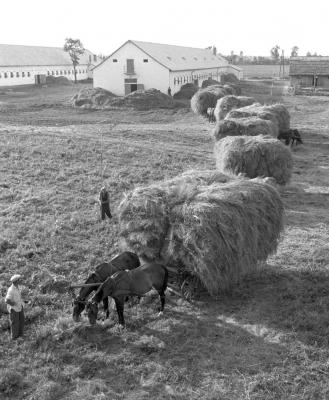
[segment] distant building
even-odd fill
[[[290,60],[290,77],[291,85],[295,85],[303,87],[318,87],[329,88],[329,56],[307,56],[303,57],[292,57]]]
[[[55,76],[63,76],[74,81],[74,74],[72,62],[68,53],[61,48],[53,47],[30,46],[18,45],[12,45],[0,44],[0,86],[10,86],[40,83],[44,82],[46,76],[52,75]],[[83,80],[92,77],[92,68],[96,66],[100,59],[90,51],[86,50],[84,54],[80,56],[79,64],[77,67],[77,80]]]
[[[125,95],[137,90],[155,88],[167,94],[169,87],[172,95],[180,90],[181,86],[187,83],[195,83],[199,85],[205,80],[209,78],[216,80],[220,80],[220,75],[224,73],[232,73],[240,79],[242,75],[241,69],[232,65],[222,56],[217,53],[215,48],[209,49],[194,48],[129,40],[95,67],[93,71],[94,87],[99,87],[110,91],[117,95]]]

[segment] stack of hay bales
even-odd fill
[[[179,91],[174,94],[173,97],[175,99],[191,99],[196,92],[198,91],[198,87],[192,83],[188,83],[183,85],[182,85]]]
[[[214,152],[217,168],[220,172],[237,175],[241,173],[250,178],[263,177],[271,177],[275,179],[278,184],[283,185],[287,184],[290,180],[292,173],[292,157],[290,149],[278,140],[270,137],[261,135],[252,137],[242,136],[229,136],[215,143]]]
[[[231,110],[251,105],[251,104],[256,103],[256,100],[252,97],[241,96],[229,95],[230,96],[225,96],[218,100],[215,109],[214,114],[217,121],[224,119],[226,116]]]
[[[111,92],[101,88],[82,88],[77,94],[72,97],[71,102],[72,106],[81,108],[96,109],[100,109],[109,106],[113,100],[117,96],[112,93]]]
[[[283,204],[276,189],[260,180],[250,180],[240,177],[229,177],[215,171],[193,171],[170,180],[159,182],[147,187],[136,188],[124,198],[119,207],[119,223],[122,248],[136,252],[140,257],[150,260],[161,258],[199,279],[212,295],[228,290],[245,275],[251,272],[272,253],[276,250],[283,225]]]
[[[198,90],[194,95],[191,100],[191,108],[194,113],[199,115],[206,116],[208,108],[215,108],[218,99],[223,97],[228,94],[226,89],[220,85],[213,85],[202,89]]]
[[[213,131],[213,135],[216,141],[220,140],[227,136],[249,136],[268,135],[277,138],[278,134],[278,129],[276,124],[269,120],[265,120],[257,117],[250,117],[248,118],[234,118],[221,120],[217,122],[215,127]]]
[[[249,117],[254,116],[265,120],[269,120],[275,123],[280,131],[285,131],[290,129],[290,115],[287,109],[284,105],[280,104],[266,105],[263,106],[257,102],[252,105],[230,111],[227,115],[228,119],[234,118],[238,118]]]

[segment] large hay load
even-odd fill
[[[278,129],[276,124],[269,120],[265,120],[257,117],[250,117],[248,118],[225,119],[217,122],[215,127],[213,131],[213,135],[216,141],[220,140],[227,136],[256,136],[260,135],[271,136],[277,139],[278,133]]]
[[[198,86],[197,86],[192,83],[188,83],[181,86],[180,90],[173,95],[173,98],[178,100],[181,99],[191,99],[193,96],[198,90],[199,89]]]
[[[99,109],[107,107],[111,105],[111,103],[117,96],[112,93],[111,92],[101,88],[82,88],[77,94],[73,96],[71,100],[71,104],[75,107],[91,109]]]
[[[251,105],[251,104],[256,103],[256,100],[252,97],[241,96],[229,95],[230,96],[225,96],[218,100],[215,109],[214,114],[217,121],[218,121],[225,118],[228,113],[232,110]]]
[[[152,88],[147,90],[138,90],[131,93],[123,97],[115,99],[111,104],[115,107],[124,107],[133,108],[139,110],[148,110],[160,108],[168,109],[172,109],[178,106],[171,96],[167,95],[156,89]]]
[[[206,116],[208,108],[213,108],[216,106],[217,100],[223,97],[228,94],[226,89],[220,85],[214,85],[198,90],[194,95],[191,100],[191,108],[194,113],[199,115]]]
[[[285,106],[281,104],[266,105],[262,106],[260,103],[255,103],[249,106],[233,110],[228,113],[226,118],[230,119],[235,118],[239,118],[255,116],[262,119],[271,121],[275,123],[278,127],[279,131],[285,131],[290,129],[290,116],[289,112]]]
[[[283,185],[287,184],[291,178],[293,161],[290,149],[278,140],[273,138],[260,135],[251,137],[243,136],[233,136],[227,137],[215,143],[214,151],[216,162],[216,166],[219,171],[223,173],[237,175],[241,173],[250,178],[263,177],[273,177],[279,185]]]
[[[216,85],[220,85],[220,82],[217,81],[213,79],[209,78],[207,79],[202,82],[202,86],[200,87],[205,88],[207,88],[205,87]]]
[[[221,75],[221,83],[238,83],[239,81],[235,74],[231,73],[225,73]]]
[[[73,82],[66,77],[64,76],[56,76],[48,75],[50,76],[46,76],[46,83],[47,85],[56,86],[68,86],[73,85]]]
[[[215,171],[193,171],[170,180],[156,183],[148,187],[137,188],[129,193],[119,205],[119,224],[122,249],[134,251],[141,257],[152,261],[160,258],[181,271],[198,278],[212,295],[228,290],[245,275],[256,270],[261,262],[265,261],[277,248],[279,237],[283,227],[283,205],[277,190],[259,179],[249,180],[242,177],[230,177]]]

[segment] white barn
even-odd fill
[[[139,89],[146,89],[155,88],[165,93],[170,89],[172,95],[179,91],[182,85],[191,82],[201,85],[203,80],[210,78],[220,81],[220,75],[224,73],[232,73],[240,79],[242,76],[242,70],[236,66],[230,65],[226,59],[216,53],[215,48],[209,49],[194,48],[129,40],[93,69],[93,77],[94,87],[99,87],[110,91],[115,94],[120,96],[128,94]]]
[[[61,48],[36,46],[14,45],[0,44],[0,86],[8,86],[38,84],[43,82],[45,76],[53,75],[54,76],[64,76],[71,80],[74,80],[74,74],[72,62],[68,53]],[[92,77],[92,69],[99,63],[100,59],[90,51],[86,50],[84,54],[80,56],[79,64],[77,67],[77,80],[83,80]]]

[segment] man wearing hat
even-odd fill
[[[105,220],[106,217],[104,216],[108,216],[108,218],[112,218],[109,201],[109,194],[106,188],[104,187],[102,187],[99,196],[99,200],[101,215],[101,219],[104,220]]]
[[[23,301],[18,286],[22,277],[18,274],[14,274],[10,279],[12,284],[9,288],[6,295],[5,300],[10,317],[11,337],[13,340],[23,335],[24,325],[24,318]]]

